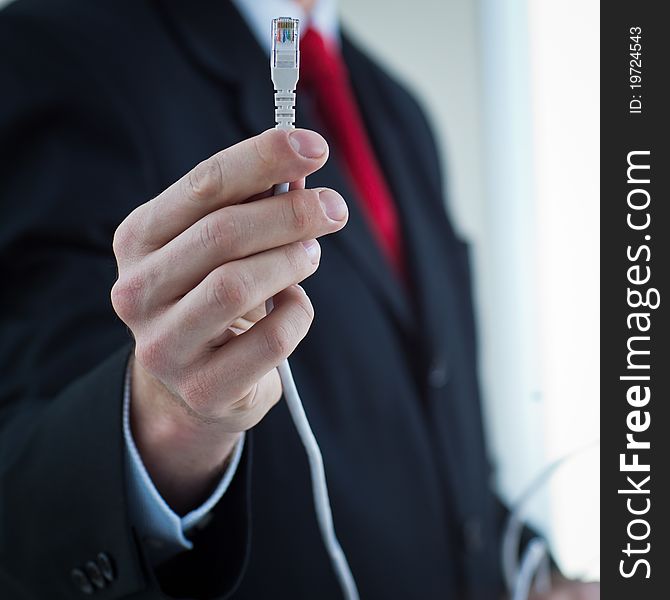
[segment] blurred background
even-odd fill
[[[462,236],[471,242],[480,343],[481,377],[490,450],[496,467],[495,486],[509,503],[514,503],[551,461],[578,452],[530,502],[531,518],[549,540],[561,567],[569,575],[599,576],[599,218],[599,1],[593,0],[340,0],[343,21],[351,34],[416,93],[432,119],[444,163],[449,209]]]
[[[593,0],[340,0],[343,20],[351,34],[415,92],[427,110],[438,135],[445,170],[449,209],[462,236],[471,241],[480,342],[481,372],[489,444],[496,471],[496,488],[512,504],[553,460],[578,452],[553,475],[529,505],[532,519],[547,536],[560,565],[568,575],[599,578],[599,96],[599,1]]]

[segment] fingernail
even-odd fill
[[[342,197],[337,193],[328,189],[323,189],[319,191],[319,199],[325,213],[331,220],[338,221],[344,220],[348,214],[348,209]]]
[[[302,242],[303,246],[308,254],[310,259],[313,264],[317,264],[319,262],[320,254],[320,247],[319,243],[315,240],[311,240]]]
[[[302,156],[306,158],[319,158],[325,154],[327,147],[325,141],[320,135],[312,131],[299,129],[292,131],[289,135],[289,141],[294,150]]]

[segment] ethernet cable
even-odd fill
[[[310,470],[315,511],[322,538],[343,593],[345,600],[358,600],[359,596],[354,578],[335,532],[322,455],[306,415],[287,359],[278,366],[285,400],[295,426],[307,454]],[[277,129],[288,130],[294,129],[296,90],[299,74],[299,20],[288,17],[282,17],[272,20],[272,50],[270,58],[271,76],[275,91],[275,117]],[[278,195],[289,191],[289,183],[274,185],[273,194]],[[272,298],[266,302],[267,313],[272,310]]]
[[[534,579],[536,591],[544,595],[550,592],[551,586],[550,569],[547,544],[542,538],[535,537],[528,544],[523,554],[511,598],[513,600],[528,600]]]
[[[531,538],[519,560],[519,548],[529,502],[532,498],[563,465],[588,450],[598,445],[600,441],[593,441],[582,446],[548,464],[532,482],[512,506],[503,534],[502,545],[502,571],[509,596],[513,600],[526,600],[532,586],[537,593],[547,594],[551,588],[551,566],[549,550],[545,541],[539,537]]]

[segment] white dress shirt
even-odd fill
[[[130,396],[130,372],[126,376],[123,409],[123,424],[126,450],[127,494],[131,519],[141,538],[145,541],[151,563],[157,564],[182,551],[191,549],[193,545],[187,536],[190,529],[206,522],[206,517],[226,491],[238,467],[244,444],[244,435],[235,447],[230,463],[213,493],[201,506],[182,517],[176,514],[162,497],[153,483],[138,451],[132,435],[129,416]],[[302,32],[309,25],[331,42],[339,43],[339,31],[336,0],[317,0],[313,9],[309,15],[297,4],[291,0],[232,0],[261,46],[269,55],[271,44],[271,19],[279,17],[300,18]]]
[[[131,521],[146,544],[149,559],[153,564],[157,564],[184,550],[192,549],[193,544],[187,537],[188,530],[206,521],[206,516],[225,493],[238,467],[244,444],[244,434],[235,447],[229,464],[220,481],[208,499],[196,509],[181,517],[173,511],[157,490],[142,460],[133,438],[130,423],[130,403],[131,399],[130,368],[127,368],[123,408],[123,424],[126,449],[127,495]]]

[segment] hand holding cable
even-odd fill
[[[241,432],[253,427],[282,396],[277,367],[295,348],[310,328],[313,313],[310,301],[297,284],[317,270],[321,252],[316,238],[343,228],[348,215],[342,196],[331,190],[304,190],[304,177],[320,168],[328,158],[327,144],[320,135],[306,130],[284,131],[270,130],[209,157],[155,198],[135,209],[116,230],[113,247],[120,273],[111,293],[114,308],[136,339],[132,372],[131,425],[140,454],[158,490],[174,511],[185,512],[202,501],[218,478]],[[271,198],[273,185],[286,181],[295,182],[282,198]],[[275,310],[265,317],[264,302],[274,296]]]

